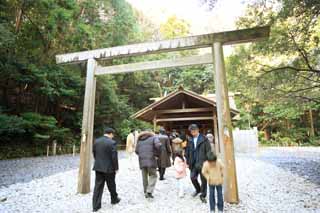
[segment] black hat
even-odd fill
[[[207,154],[207,160],[210,161],[216,161],[217,160],[217,156],[212,152],[209,151]]]
[[[114,134],[115,132],[116,131],[112,128],[108,127],[105,129],[105,134],[112,134],[110,133]]]
[[[196,125],[198,124],[191,124],[188,129],[189,131],[193,130],[197,130],[200,128]]]

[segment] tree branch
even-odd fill
[[[320,70],[314,69],[310,69],[298,68],[290,66],[284,66],[282,67],[272,68],[272,69],[265,71],[266,70],[261,70],[265,73],[261,74],[263,75],[273,72],[281,70],[288,69],[293,70],[299,72],[310,72],[320,74]]]
[[[38,32],[41,38],[42,42],[44,46],[44,49],[47,51],[49,49],[50,45],[50,43],[46,38],[44,34],[36,24],[25,14],[22,15],[30,21],[30,22],[35,28]]]
[[[304,49],[300,48],[291,32],[287,33],[289,34],[296,48],[304,60],[307,66],[311,71],[313,68],[310,63],[308,58],[308,54],[307,53]]]
[[[282,93],[283,93],[283,97],[291,97],[298,98],[309,101],[319,104],[320,104],[320,98],[313,98],[300,95],[292,94],[294,93],[289,93],[286,91],[276,88],[274,89]]]

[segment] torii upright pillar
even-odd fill
[[[93,59],[87,59],[87,69],[85,89],[84,105],[83,110],[82,131],[81,138],[80,161],[78,187],[78,193],[90,193],[91,168],[92,149],[93,137],[94,116],[95,104],[95,99],[96,83],[95,70],[98,63]]]
[[[221,42],[215,42],[212,48],[212,52],[214,60],[215,74],[216,100],[218,120],[218,132],[221,155],[225,166],[224,169],[224,197],[226,202],[231,203],[239,203],[239,199],[237,182],[236,167],[234,154],[234,150],[232,132],[232,128],[230,110],[228,92],[226,75],[224,61],[223,51],[223,47]]]

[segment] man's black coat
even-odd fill
[[[93,153],[95,160],[93,170],[100,172],[107,173],[113,173],[118,170],[118,155],[115,141],[105,136],[103,136],[95,140],[95,142],[93,146]]]
[[[186,151],[185,156],[186,154],[187,163],[189,166],[190,170],[194,169],[201,169],[204,162],[205,161],[207,160],[207,153],[211,151],[211,148],[210,143],[207,138],[207,137],[203,136],[205,135],[199,134],[197,142],[196,149],[194,146],[193,139],[194,138],[190,137],[187,143]]]

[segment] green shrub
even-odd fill
[[[51,144],[52,140],[56,140],[59,144],[63,145],[75,143],[79,139],[74,137],[70,129],[66,128],[61,128],[57,126],[57,121],[54,117],[42,115],[37,113],[30,112],[28,113],[23,113],[20,117],[15,115],[0,114],[0,139],[1,143],[0,152],[0,159],[23,157],[34,156],[38,156],[42,155],[46,153],[46,148],[47,144]]]
[[[11,139],[16,138],[19,136],[23,135],[26,131],[25,130],[25,121],[21,118],[17,116],[2,114],[0,114],[0,134],[1,142],[11,141]]]
[[[309,137],[309,140],[308,138],[307,143],[302,144],[304,145],[319,146],[320,146],[320,136],[317,136],[313,137]]]
[[[64,143],[68,141],[73,141],[72,133],[71,133],[70,129],[66,128],[59,128],[57,125],[57,120],[52,116],[46,116],[36,113],[28,112],[30,113],[26,113],[22,114],[22,117],[25,121],[25,128],[28,133],[32,135],[33,140],[41,143],[48,142],[55,140],[60,144]]]

